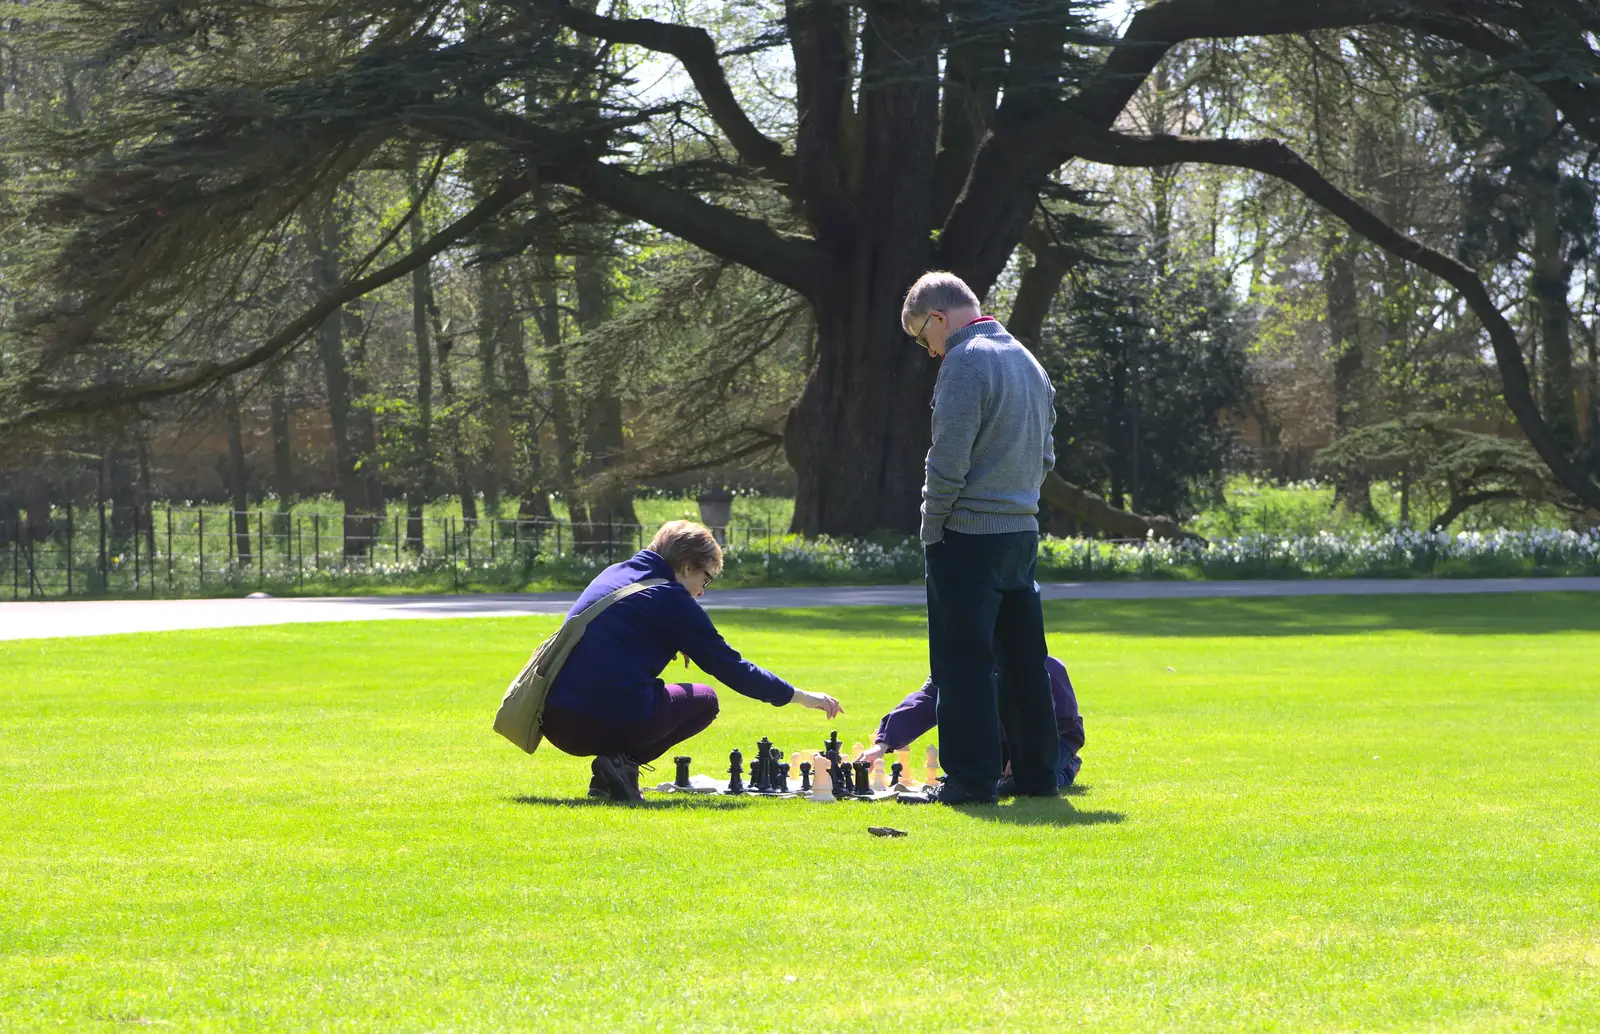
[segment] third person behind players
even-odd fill
[[[938,688],[930,676],[920,688],[907,696],[881,720],[871,746],[855,759],[870,765],[892,752],[905,750],[914,742],[937,725],[936,704]],[[1082,766],[1080,752],[1085,743],[1084,723],[1070,678],[1064,664],[1054,657],[1046,657],[1046,668],[1049,673],[1054,704],[1061,762],[1058,771],[1057,784],[1062,790],[1072,785]],[[1008,769],[998,788],[999,796],[1011,796],[1016,792]]]

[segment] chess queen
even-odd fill
[[[540,730],[550,743],[568,754],[593,757],[589,794],[621,800],[639,799],[638,770],[709,726],[719,713],[718,696],[708,684],[663,682],[662,674],[678,654],[741,695],[776,706],[799,704],[835,717],[842,709],[833,697],[797,689],[784,679],[748,661],[726,643],[696,600],[722,571],[724,557],[710,529],[687,520],[663,524],[648,547],[627,560],[606,568],[592,581],[569,612],[568,619],[625,585],[652,580],[661,581],[616,601],[591,621],[557,675],[546,701]]]

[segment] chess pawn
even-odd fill
[[[873,795],[873,791],[870,785],[870,777],[871,767],[863,762],[854,762],[852,766],[854,770],[853,787],[855,795],[859,797],[869,797]]]
[[[939,752],[937,746],[928,746],[925,756],[925,783],[932,785],[937,783]]]
[[[871,789],[876,792],[886,791],[888,787],[883,759],[879,758],[872,763],[870,782]]]
[[[809,795],[812,791],[812,766],[809,761],[802,761],[799,765],[799,772],[801,777],[800,794]]]
[[[776,790],[781,793],[787,794],[789,790],[788,784],[791,767],[788,761],[777,765],[777,783]]]
[[[835,798],[834,788],[828,768],[819,765],[814,772],[814,777],[811,787],[810,800],[820,802],[832,802]]]
[[[690,766],[693,758],[686,756],[677,756],[673,758],[676,769],[674,784],[678,789],[687,789],[691,788],[690,775]]]
[[[897,760],[891,767],[891,774],[892,778],[891,783],[891,787],[903,787],[902,775],[904,770],[904,766],[902,762]],[[901,752],[902,756],[905,752]]]

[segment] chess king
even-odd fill
[[[930,678],[881,719],[872,747],[858,753],[856,759],[872,765],[892,751],[901,750],[936,726],[936,704],[938,688]],[[1058,787],[1065,788],[1072,784],[1083,765],[1079,753],[1085,742],[1084,726],[1073,687],[1064,664],[1054,657],[1046,657],[1046,667],[1050,677],[1060,749],[1061,764],[1058,770]],[[1007,774],[998,787],[999,794],[1004,797],[1014,792]]]
[[[675,520],[662,526],[648,547],[627,560],[606,568],[592,581],[569,612],[569,619],[621,588],[639,582],[659,582],[617,600],[591,620],[558,673],[547,697],[540,730],[557,749],[578,756],[592,756],[590,794],[625,801],[639,800],[638,769],[708,727],[717,716],[720,702],[708,684],[663,682],[661,674],[679,653],[738,694],[776,706],[796,704],[821,711],[830,719],[842,712],[839,702],[831,696],[798,689],[784,679],[748,661],[726,643],[696,600],[724,567],[721,550],[709,528],[692,522]]]

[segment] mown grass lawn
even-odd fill
[[[585,763],[551,752],[527,759],[488,728],[502,688],[551,619],[308,626],[0,644],[0,1029],[319,1031],[694,1031],[1595,1030],[1600,1019],[1600,597],[1548,596],[1050,604],[1051,647],[1075,675],[1090,733],[1081,790],[1068,799],[975,810],[679,798],[632,811],[587,802]],[[926,651],[917,611],[719,613],[721,627],[746,654],[847,702],[841,737],[866,741],[878,715],[923,677]],[[785,749],[819,746],[829,730],[817,712],[768,708],[725,693],[722,719],[687,748],[707,774],[765,733]],[[911,832],[905,839],[872,839],[864,827],[887,822]]]

